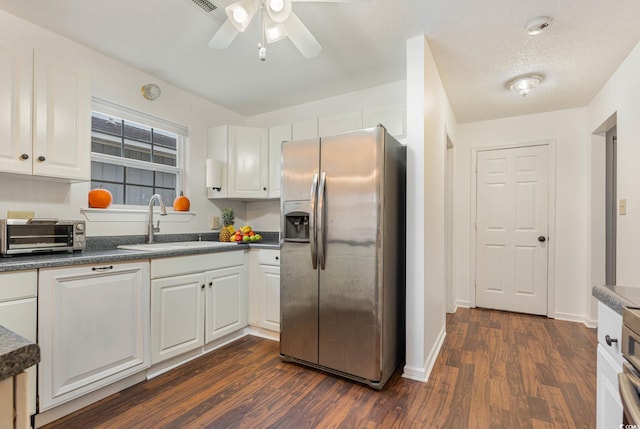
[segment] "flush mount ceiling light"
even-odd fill
[[[209,41],[208,46],[213,49],[226,49],[240,32],[244,32],[251,22],[255,14],[259,14],[261,39],[258,45],[259,60],[266,61],[266,43],[272,43],[282,39],[288,37],[306,59],[317,56],[323,48],[308,29],[292,11],[292,2],[347,2],[351,0],[239,0],[226,7],[227,19]]]
[[[150,101],[153,101],[160,97],[161,93],[161,90],[159,86],[155,84],[147,84],[141,87],[141,92],[144,98]]]
[[[540,74],[530,74],[517,77],[506,83],[506,87],[512,91],[518,93],[524,97],[534,88],[541,84],[544,79],[544,75]]]
[[[552,19],[546,16],[542,16],[533,19],[527,23],[526,27],[525,27],[528,34],[534,36],[532,35],[537,35],[541,33],[551,25]]]

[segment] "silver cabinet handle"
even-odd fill
[[[317,258],[316,235],[316,213],[317,195],[318,179],[318,175],[316,172],[313,177],[310,194],[310,202],[309,225],[309,236],[310,250],[313,270],[317,269]]]
[[[319,256],[320,268],[324,270],[325,268],[325,229],[324,225],[325,221],[325,215],[324,210],[325,202],[326,172],[321,172],[320,181],[318,188],[318,198],[317,221],[318,226],[317,229],[318,254]]]

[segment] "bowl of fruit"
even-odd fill
[[[262,236],[252,230],[251,226],[246,225],[238,229],[231,235],[230,240],[232,242],[237,242],[238,244],[247,243],[245,244],[259,242],[262,238]]]

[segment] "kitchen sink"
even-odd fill
[[[202,249],[237,246],[237,244],[235,243],[212,241],[186,241],[184,242],[178,242],[156,243],[142,244],[122,245],[118,246],[119,249],[132,250],[151,252],[158,252],[171,250],[194,249]]]

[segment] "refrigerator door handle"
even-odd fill
[[[320,269],[325,270],[325,231],[324,220],[325,216],[324,212],[326,179],[326,172],[321,172],[320,181],[318,189],[317,225],[317,246],[320,265]]]
[[[310,194],[310,202],[311,204],[309,216],[309,236],[310,250],[313,270],[317,269],[317,257],[316,234],[316,209],[317,201],[318,179],[318,175],[316,172],[313,177]]]

